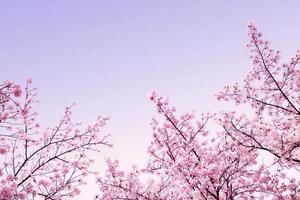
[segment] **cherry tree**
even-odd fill
[[[119,169],[118,161],[107,160],[108,167],[105,177],[98,178],[102,196],[96,196],[96,199],[139,199],[143,200],[166,199],[184,200],[189,199],[221,200],[248,199],[291,199],[295,200],[300,198],[300,178],[299,170],[300,148],[299,126],[300,102],[300,71],[295,67],[300,61],[300,51],[287,64],[279,64],[279,52],[271,49],[268,41],[263,40],[261,35],[252,23],[248,27],[250,57],[253,63],[253,67],[246,77],[243,84],[236,84],[232,86],[226,86],[224,91],[217,95],[218,100],[231,100],[238,104],[249,104],[254,114],[254,118],[246,113],[242,114],[235,112],[222,112],[214,114],[202,114],[200,120],[196,120],[193,113],[186,113],[181,116],[177,117],[175,107],[170,106],[167,99],[154,93],[150,97],[157,109],[158,116],[152,120],[153,137],[148,149],[149,158],[148,165],[142,169],[135,167],[127,173]],[[217,123],[221,130],[217,132],[208,130],[207,122]],[[261,157],[267,157],[272,159],[272,163],[265,163]],[[149,177],[147,181],[143,179],[145,175]]]
[[[254,112],[255,116],[250,118],[245,115],[239,115],[235,112],[225,113],[221,122],[227,136],[231,137],[235,141],[237,145],[244,147],[252,151],[255,150],[266,153],[265,155],[272,157],[273,161],[270,165],[279,172],[278,177],[282,177],[278,180],[274,181],[281,186],[275,188],[272,192],[280,198],[285,199],[291,198],[296,199],[300,198],[300,139],[299,135],[300,121],[300,104],[300,70],[296,68],[300,61],[300,49],[287,63],[280,63],[280,51],[275,50],[270,47],[270,42],[263,39],[262,35],[252,23],[248,27],[249,31],[250,43],[247,45],[251,52],[250,56],[253,66],[252,70],[247,75],[242,85],[237,83],[233,86],[226,86],[224,91],[218,95],[218,99],[227,101],[231,100],[237,104],[249,104]],[[292,174],[292,178],[286,180],[287,173]]]
[[[95,173],[88,167],[94,162],[86,155],[92,151],[99,151],[100,147],[105,146],[110,146],[107,140],[108,135],[102,135],[101,131],[108,119],[104,117],[98,117],[96,121],[82,129],[80,123],[72,123],[71,118],[72,113],[71,110],[72,106],[66,108],[61,119],[56,126],[42,130],[37,120],[37,114],[32,107],[36,100],[36,89],[31,87],[31,80],[28,80],[24,88],[10,81],[4,81],[0,86],[0,181],[0,200],[35,199],[69,199],[80,193],[79,187],[85,183],[85,178],[88,174]]]
[[[118,169],[118,161],[113,162],[108,160],[108,169],[105,178],[99,178],[100,187],[103,192],[102,199],[212,199],[244,199],[257,197],[257,192],[262,190],[262,186],[263,180],[271,180],[268,171],[261,167],[255,170],[257,152],[248,150],[233,143],[230,138],[226,138],[220,134],[213,134],[204,128],[210,119],[211,120],[215,117],[209,114],[203,114],[200,121],[195,121],[193,113],[186,113],[180,117],[176,117],[175,112],[175,108],[169,105],[168,100],[154,93],[151,97],[156,106],[162,120],[153,119],[153,140],[148,150],[149,156],[149,161],[146,168],[139,170],[134,167],[130,173],[126,174],[122,171]],[[141,181],[140,176],[151,174],[153,178],[145,182]]]

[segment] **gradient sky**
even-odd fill
[[[44,127],[55,124],[63,112],[64,107],[76,102],[74,113],[75,121],[92,122],[98,114],[112,116],[106,131],[113,134],[111,140],[116,147],[104,152],[104,156],[110,155],[120,160],[122,167],[127,168],[133,163],[143,164],[146,159],[146,148],[150,140],[151,134],[150,122],[155,111],[146,96],[154,89],[167,95],[180,111],[190,111],[194,109],[200,112],[222,109],[224,105],[215,102],[213,96],[227,84],[242,80],[250,67],[246,45],[247,40],[246,33],[247,24],[250,20],[255,23],[267,39],[271,40],[272,46],[283,51],[283,57],[286,58],[293,54],[300,45],[300,1],[259,0],[245,1],[232,0],[222,1],[181,0],[143,1],[139,0],[89,1],[66,0],[36,1],[0,1],[0,80],[13,80],[21,84],[31,77],[35,86],[39,87],[39,96],[40,102],[36,107],[40,114],[40,119]],[[88,199],[87,189],[81,198]]]

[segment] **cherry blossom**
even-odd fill
[[[1,132],[0,137],[0,169],[1,173],[0,180],[0,199],[10,200],[25,199],[69,199],[80,194],[80,186],[86,182],[84,181],[86,175],[92,173],[90,169],[91,159],[86,156],[87,152],[97,151],[104,146],[110,146],[107,140],[108,135],[101,134],[101,132],[108,118],[104,117],[98,117],[96,121],[85,128],[78,123],[71,122],[72,106],[66,108],[61,119],[56,126],[43,129],[42,130],[37,120],[37,113],[33,110],[33,106],[36,101],[36,89],[31,87],[32,82],[29,78],[24,88],[10,81],[6,81],[0,84],[0,128]]]
[[[153,118],[152,124],[153,130],[153,137],[148,149],[149,157],[147,167],[140,169],[134,168],[128,172],[120,170],[118,161],[107,160],[108,168],[104,177],[99,177],[98,181],[102,194],[101,199],[137,199],[141,200],[172,199],[176,200],[197,199],[209,200],[260,199],[276,199],[281,200],[286,199],[295,200],[300,198],[300,165],[300,140],[299,133],[300,98],[299,94],[300,78],[300,71],[296,68],[300,61],[300,51],[286,63],[280,64],[280,52],[270,48],[270,42],[263,40],[262,35],[253,24],[249,24],[248,29],[250,56],[253,67],[246,77],[243,83],[237,83],[232,86],[225,86],[224,91],[217,95],[218,100],[233,101],[237,106],[241,104],[249,105],[251,112],[240,113],[236,111],[207,114],[201,114],[200,119],[196,120],[194,113],[185,113],[180,116],[176,115],[176,108],[170,105],[168,99],[154,92],[148,97],[154,103],[157,109],[157,116]],[[208,122],[220,127],[220,131],[212,131],[208,129]],[[143,176],[151,177],[150,181],[143,181]],[[267,158],[272,161],[266,162]]]

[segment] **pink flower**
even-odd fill
[[[11,181],[15,180],[15,176],[10,174],[8,175],[7,175],[6,179],[7,181]]]
[[[27,84],[31,84],[32,83],[32,79],[30,78],[27,79]]]
[[[13,93],[15,97],[20,97],[22,93],[21,87],[18,85],[17,84],[14,88]]]
[[[0,147],[0,154],[3,155],[7,153],[7,150],[4,148]]]
[[[18,194],[18,198],[22,200],[26,199],[26,194],[22,192]]]
[[[3,112],[1,116],[0,114],[0,120],[7,120],[8,116],[9,116],[8,112],[4,112],[4,114]]]
[[[79,195],[81,191],[77,188],[76,187],[73,191],[75,195]]]
[[[40,182],[37,184],[44,186],[45,187],[49,184],[46,180],[42,179],[38,181]]]

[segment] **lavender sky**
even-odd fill
[[[104,1],[80,1],[72,0],[28,1],[0,1],[0,80],[12,80],[21,84],[31,77],[35,86],[39,87],[39,96],[40,102],[36,107],[40,114],[40,119],[44,127],[56,124],[65,107],[75,102],[74,119],[85,123],[92,122],[99,114],[112,117],[106,130],[112,134],[113,149],[103,152],[104,156],[112,156],[119,159],[124,168],[136,163],[142,166],[146,159],[146,148],[150,140],[151,132],[150,122],[154,112],[154,106],[148,101],[147,96],[153,89],[167,95],[180,111],[190,111],[194,109],[200,112],[223,109],[224,105],[217,103],[213,96],[226,85],[241,80],[250,69],[250,63],[248,57],[246,30],[248,21],[254,22],[274,47],[283,50],[283,57],[287,58],[300,48],[300,1],[259,0],[245,1],[230,0],[224,1],[177,0],[149,1],[134,0]],[[82,194],[87,199],[87,189]],[[98,158],[99,163],[103,163],[102,158]]]

